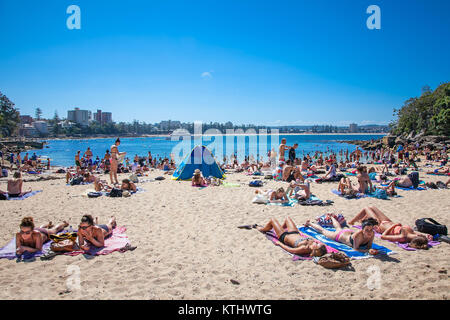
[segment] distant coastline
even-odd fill
[[[118,138],[116,137],[125,138],[146,138],[150,137],[163,138],[170,138],[172,135],[164,134],[147,134],[145,135],[128,136],[116,135],[106,136],[102,136],[94,137],[96,136],[78,137],[60,137],[42,138],[38,139],[42,141],[67,140],[84,140],[105,139]],[[296,136],[294,135],[313,136],[321,135],[325,136],[327,135],[340,136],[348,136],[371,135],[375,135],[384,136],[389,134],[387,133],[312,133],[308,132],[306,133],[279,133],[278,136]],[[263,134],[259,133],[255,134],[243,133],[223,134],[222,136],[242,136],[265,135],[271,135],[272,133]],[[213,136],[215,135],[203,134],[201,136]],[[196,136],[193,134],[187,135],[189,137]],[[186,136],[184,135],[174,135],[174,137],[181,136]]]

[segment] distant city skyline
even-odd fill
[[[377,0],[381,13],[381,30],[370,30],[366,23],[369,16],[366,11],[373,2],[368,0],[316,1],[287,0],[283,2],[249,0],[244,2],[236,0],[216,1],[199,0],[194,2],[176,0],[168,2],[138,1],[121,2],[77,0],[81,16],[81,30],[69,30],[66,23],[68,3],[57,1],[49,2],[3,0],[0,4],[0,31],[5,48],[0,53],[0,89],[20,110],[21,114],[33,115],[36,107],[42,108],[44,118],[52,118],[55,111],[62,117],[76,107],[93,111],[101,109],[112,113],[114,122],[130,122],[134,120],[156,123],[163,120],[175,119],[185,122],[226,122],[271,126],[294,125],[326,125],[347,126],[351,123],[387,125],[393,118],[393,109],[401,107],[408,98],[420,96],[422,87],[428,85],[434,89],[442,82],[448,81],[450,42],[441,40],[450,38],[447,15],[450,10],[450,1],[400,0],[395,1]]]

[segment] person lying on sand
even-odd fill
[[[121,186],[121,190],[126,190],[131,192],[135,192],[137,191],[137,187],[136,186],[133,182],[128,179],[123,179],[122,182]]]
[[[450,173],[450,168],[448,167],[441,167],[439,168],[438,168],[432,171],[428,171],[427,174],[446,174]]]
[[[393,181],[394,185],[398,187],[409,188],[413,186],[413,183],[411,179],[407,176],[405,176],[405,177],[397,179]]]
[[[81,249],[86,251],[93,247],[99,248],[104,246],[104,239],[111,235],[114,229],[117,225],[115,217],[111,217],[111,218],[107,225],[103,224],[98,224],[98,218],[95,219],[95,225],[94,220],[91,215],[84,215],[81,220],[78,231],[78,244]]]
[[[395,181],[391,181],[388,186],[376,186],[375,189],[380,189],[385,190],[388,196],[393,196],[397,195],[396,191],[395,190]]]
[[[379,226],[375,226],[375,231],[376,231],[382,234],[381,239],[395,242],[406,243],[410,243],[411,247],[419,249],[428,249],[428,242],[433,239],[431,235],[414,231],[409,225],[402,226],[402,224],[393,222],[377,208],[373,206],[365,208],[352,219],[348,223],[352,225],[360,221],[371,218],[376,220]]]
[[[290,198],[294,198],[298,200],[306,200],[310,198],[311,197],[310,184],[307,180],[305,183],[301,183],[300,180],[296,180],[298,181],[292,181],[286,191],[286,193]]]
[[[275,191],[269,189],[269,190],[264,191],[260,189],[255,190],[255,194],[261,194],[267,197],[268,201],[272,203],[285,203],[289,202],[289,200],[284,189],[285,188],[280,188]]]
[[[192,186],[206,186],[206,181],[203,177],[200,170],[199,169],[195,169],[192,179]]]
[[[69,225],[66,221],[54,227],[51,222],[38,228],[35,228],[34,222],[32,217],[26,217],[22,219],[20,226],[20,232],[16,234],[16,253],[20,255],[26,251],[31,253],[43,250],[42,249],[42,245],[47,241],[48,241],[51,234],[55,234],[61,231]]]
[[[335,218],[334,216],[330,215],[333,225],[336,230],[332,231],[325,229],[317,224],[306,221],[305,226],[310,227],[322,234],[326,237],[332,240],[343,243],[351,247],[356,250],[363,252],[368,252],[373,255],[375,255],[379,252],[376,250],[371,248],[375,235],[373,227],[379,223],[373,218],[364,219],[362,223],[362,230],[356,231],[349,229],[343,229],[340,224]]]
[[[273,229],[278,237],[279,241],[276,242],[276,245],[280,246],[285,250],[293,254],[301,255],[322,256],[327,253],[326,245],[315,242],[311,239],[300,236],[299,232],[293,220],[289,217],[287,217],[282,225],[274,218],[270,219],[270,220],[264,227],[256,226],[257,230],[264,233],[269,231]]]

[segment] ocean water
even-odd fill
[[[218,160],[222,161],[224,156],[229,156],[236,152],[239,160],[242,160],[245,155],[252,155],[256,158],[261,156],[266,159],[269,150],[273,149],[278,153],[278,146],[281,138],[286,138],[288,146],[299,143],[296,153],[300,156],[317,151],[321,152],[347,150],[352,151],[356,149],[355,145],[336,142],[340,140],[364,140],[379,139],[384,134],[340,135],[283,135],[277,136],[265,136],[261,135],[247,136],[228,136],[212,137],[204,136],[200,139],[189,138],[183,139],[160,137],[149,137],[121,138],[121,143],[118,148],[120,152],[127,152],[126,156],[132,160],[136,154],[140,156],[147,156],[150,150],[153,157],[168,157],[172,155],[177,163],[183,159],[197,145],[204,145],[208,147]],[[35,151],[38,156],[49,157],[52,165],[61,166],[74,166],[74,156],[79,149],[82,155],[89,146],[95,158],[98,154],[101,160],[107,150],[113,145],[115,138],[103,138],[101,139],[48,140],[48,144],[41,150],[34,150],[28,151],[30,157]],[[22,158],[26,152],[21,152]]]

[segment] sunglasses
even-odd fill
[[[24,234],[28,235],[32,233],[32,230],[26,231],[22,231],[21,229],[20,234]]]
[[[85,230],[90,227],[92,226],[83,226],[79,225],[79,228],[83,230]]]

